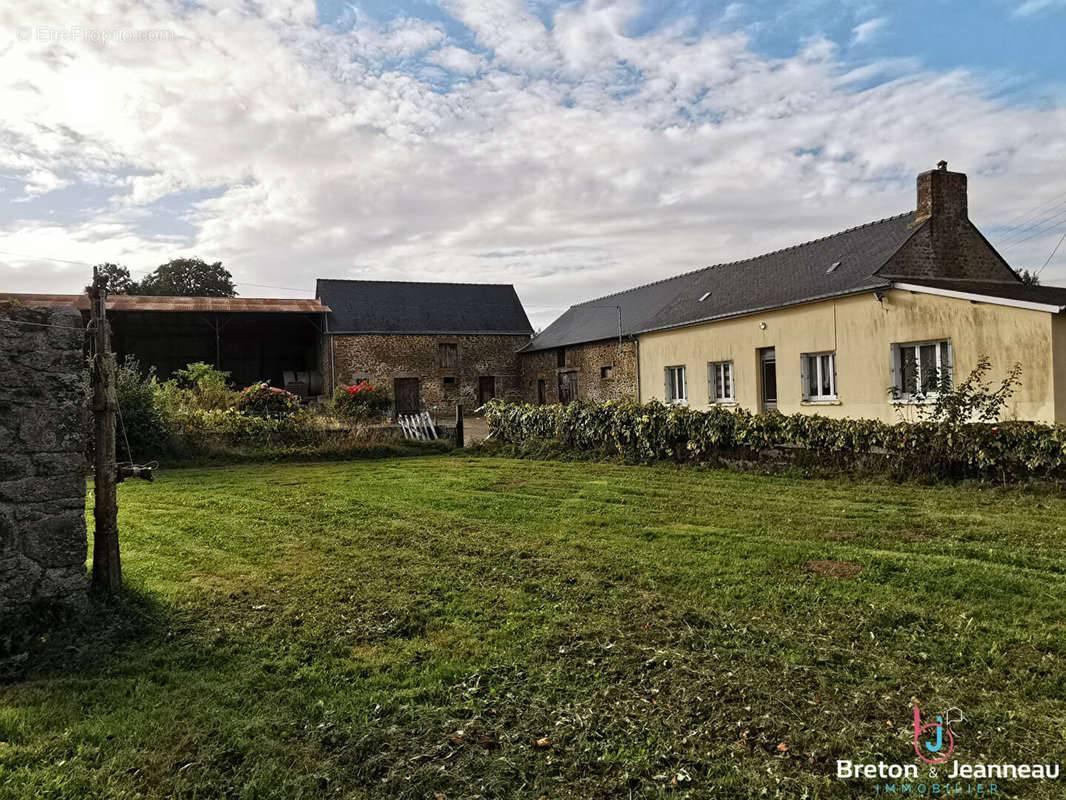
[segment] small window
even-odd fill
[[[567,356],[565,348],[558,348],[556,355],[557,355],[557,367],[565,367],[567,363]]]
[[[665,371],[666,383],[666,388],[665,395],[667,403],[680,404],[687,404],[687,399],[686,370],[684,365],[667,367]]]
[[[725,362],[712,362],[708,364],[708,395],[712,403],[730,403],[735,401],[733,374],[733,361]]]
[[[937,396],[942,389],[950,389],[952,382],[952,353],[950,344],[947,340],[907,344],[896,344],[892,345],[893,394],[896,399],[911,402],[920,402],[928,398]]]
[[[805,354],[801,356],[801,364],[803,395],[804,400],[817,402],[837,400],[835,366],[835,353],[829,353]]]
[[[454,392],[456,387],[456,380],[455,376],[443,376],[442,382],[445,393],[449,394]]]
[[[613,378],[613,365],[607,365],[605,366],[601,366],[600,372],[601,380],[609,380]]]
[[[455,368],[458,363],[457,343],[441,343],[439,346],[439,366],[442,368]]]

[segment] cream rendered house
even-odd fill
[[[588,348],[593,340],[582,338],[582,315],[603,342],[602,308],[613,302],[634,312],[629,326],[618,325],[623,342],[636,342],[632,349],[639,401],[658,400],[703,408],[715,405],[895,421],[929,393],[922,391],[945,373],[956,381],[968,375],[982,355],[991,359],[993,381],[1003,376],[1016,362],[1022,366],[1021,382],[1006,413],[1013,418],[1066,423],[1066,288],[1026,286],[967,218],[966,175],[947,171],[943,161],[939,168],[918,176],[918,209],[911,212],[748,260],[711,267],[576,306],[535,339],[528,350]]]

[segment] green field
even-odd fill
[[[0,798],[325,798],[874,797],[874,782],[836,779],[835,760],[913,764],[911,705],[917,700],[927,721],[954,705],[966,719],[953,725],[957,759],[972,762],[1045,763],[1066,760],[1066,498],[1046,493],[773,477],[717,471],[439,456],[358,463],[248,466],[163,472],[154,484],[131,482],[120,486],[120,522],[129,598],[121,609],[102,610],[37,640],[0,686]],[[1053,783],[998,780],[998,797],[1066,797],[1063,779]]]

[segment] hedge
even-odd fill
[[[1016,421],[985,423],[902,422],[894,424],[862,419],[838,419],[802,414],[787,415],[774,411],[756,414],[740,409],[713,408],[703,411],[653,401],[646,404],[618,401],[595,404],[580,401],[565,405],[540,406],[492,401],[486,409],[486,419],[495,440],[519,445],[537,440],[556,440],[573,449],[585,451],[609,451],[635,463],[662,460],[704,463],[785,448],[823,456],[842,466],[881,462],[887,467],[916,476],[1009,480],[1066,478],[1066,426]]]

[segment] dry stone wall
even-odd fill
[[[73,309],[29,310],[12,304],[0,305],[0,620],[40,600],[79,604],[85,597],[87,540],[84,514],[87,464],[83,453],[86,417],[82,387],[84,329],[80,314]]]

